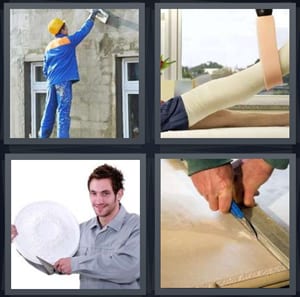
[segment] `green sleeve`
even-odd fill
[[[289,163],[289,160],[287,159],[264,159],[264,161],[265,161],[269,164],[274,168],[279,169],[286,169]]]
[[[233,160],[229,159],[186,159],[186,160],[188,167],[188,174],[189,176],[199,171],[200,171],[221,166],[229,163]],[[289,163],[289,159],[263,159],[274,168],[279,169],[286,169]]]
[[[188,174],[189,176],[195,173],[196,172],[204,170],[221,166],[231,162],[231,159],[186,159],[186,160],[188,167]]]

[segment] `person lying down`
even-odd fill
[[[244,112],[229,110],[225,109],[244,102],[265,88],[264,74],[261,61],[250,67],[232,75],[222,78],[210,81],[195,88],[181,95],[162,103],[160,107],[161,125],[161,131],[176,130],[199,129],[203,129],[225,127],[243,127],[266,126],[289,126],[289,112],[279,113]],[[278,52],[282,76],[289,74],[289,42],[287,42]]]

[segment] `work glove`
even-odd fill
[[[89,16],[88,19],[90,19],[94,21],[96,16],[99,12],[99,10],[97,9],[92,9],[92,11]]]

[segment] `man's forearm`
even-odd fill
[[[85,275],[92,278],[101,279],[117,283],[130,283],[139,278],[140,274],[140,231],[138,225],[135,230],[131,234],[126,243],[119,248],[108,250],[100,250],[89,253],[86,255],[79,255],[71,258],[71,267],[72,273],[77,273]]]
[[[130,283],[134,281],[139,278],[140,270],[140,261],[138,257],[131,255],[127,255],[114,253],[113,255],[104,255],[103,253],[94,254],[85,256],[80,256],[71,258],[71,263],[72,273],[77,273],[85,275],[92,278],[101,279],[117,283]]]
[[[78,31],[72,35],[69,36],[69,38],[74,45],[77,46],[90,32],[94,25],[94,21],[90,19],[87,19],[86,21]]]

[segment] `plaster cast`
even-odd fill
[[[193,89],[190,91],[183,94],[182,98],[188,116],[189,128],[202,119],[219,110],[231,107],[248,99],[264,89],[264,76],[261,62],[258,63],[242,71],[236,73],[230,76],[210,81]],[[279,50],[280,68],[281,66],[282,75],[286,75],[289,71],[289,43],[287,43]]]
[[[271,15],[267,16],[262,16],[257,18],[257,31],[259,50],[260,56],[260,60],[262,64],[262,68],[264,77],[264,84],[267,90],[271,89],[272,87],[283,83],[282,76],[277,48],[275,26],[274,17]]]

